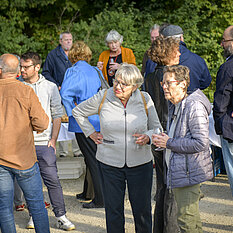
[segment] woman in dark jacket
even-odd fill
[[[154,72],[148,75],[145,82],[145,89],[150,95],[154,103],[159,119],[164,130],[166,129],[168,113],[168,101],[165,99],[163,89],[160,84],[163,79],[163,71],[164,67],[178,64],[180,55],[179,48],[179,40],[172,38],[164,38],[160,36],[154,40],[152,45],[148,51],[148,55],[152,61],[157,63],[157,65]],[[176,205],[173,194],[168,192],[164,180],[164,170],[163,151],[155,150],[155,146],[152,144],[152,153],[153,153],[156,172],[156,193],[155,198],[156,204],[154,212],[154,216],[153,233],[169,233],[171,232],[176,233],[180,230],[179,229],[176,218],[176,211],[177,213]]]
[[[199,209],[200,183],[205,181],[211,179],[213,175],[211,159],[209,149],[209,120],[208,116],[211,111],[211,105],[207,98],[199,89],[188,96],[187,91],[190,80],[188,67],[178,65],[165,68],[163,80],[161,84],[164,91],[165,98],[173,104],[169,106],[168,123],[168,136],[164,133],[161,135],[153,135],[153,143],[159,147],[166,148],[164,155],[167,168],[166,183],[168,189],[172,189],[177,203],[178,209],[177,219],[181,232],[187,232],[191,233],[198,232],[202,232]]]

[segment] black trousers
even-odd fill
[[[97,146],[93,141],[93,140],[88,137],[88,138],[82,133],[75,133],[75,135],[81,151],[84,157],[84,158],[86,165],[90,172],[94,188],[94,192],[95,196],[93,200],[94,203],[98,205],[103,205],[103,200],[102,187],[101,187],[99,171],[98,169],[96,157]],[[84,192],[86,188],[87,187],[84,187]]]
[[[127,167],[126,165],[122,168],[113,167],[102,163],[98,161],[101,176],[101,180],[103,187],[104,198],[106,217],[107,233],[124,233],[125,231],[124,201],[126,186],[127,185],[130,204],[131,204],[135,225],[135,233],[151,233],[152,231],[151,201],[151,196],[152,180],[153,170],[152,161],[148,163],[134,167]]]
[[[152,151],[154,158],[156,173],[156,193],[155,198],[156,204],[154,212],[154,216],[153,233],[175,233],[179,232],[179,227],[177,221],[177,207],[174,195],[171,190],[169,191],[164,181],[164,166],[163,151],[156,151],[154,150],[154,146],[152,144]]]

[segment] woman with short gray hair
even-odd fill
[[[131,49],[122,47],[123,40],[123,36],[119,34],[116,30],[111,30],[107,35],[105,39],[106,44],[109,48],[109,50],[104,51],[100,54],[98,64],[97,62],[97,66],[102,72],[104,77],[108,82],[110,86],[113,86],[113,81],[115,77],[115,73],[119,67],[120,64],[124,62],[128,62],[127,63],[136,65],[135,57],[132,50]]]
[[[151,137],[154,128],[161,128],[161,126],[153,103],[148,93],[139,91],[138,89],[143,82],[143,78],[138,68],[131,64],[123,63],[116,72],[116,77],[112,87],[106,91],[102,90],[94,96],[78,105],[73,110],[73,115],[82,129],[86,137],[90,137],[97,145],[97,152],[96,156],[98,164],[102,185],[106,215],[107,233],[125,233],[124,222],[124,199],[126,187],[127,186],[135,224],[135,229],[137,233],[151,233],[152,229],[151,204],[151,199],[152,177],[153,172],[152,155],[150,147]],[[101,133],[96,132],[88,119],[89,116],[99,113]]]

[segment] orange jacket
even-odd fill
[[[121,46],[122,62],[127,62],[127,63],[136,65],[136,60],[132,50],[128,48],[125,48]],[[107,70],[107,64],[109,60],[110,54],[110,50],[106,50],[101,53],[99,57],[99,61],[103,62],[103,68],[102,72],[105,79],[108,81]]]

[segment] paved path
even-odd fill
[[[211,232],[216,233],[228,233],[233,232],[233,200],[226,175],[219,175],[214,182],[211,181],[203,183],[201,188],[205,196],[200,202],[200,209],[204,232],[207,233]],[[102,233],[106,232],[105,227],[105,220],[104,209],[98,209],[86,210],[81,207],[81,203],[75,199],[75,194],[82,191],[83,180],[83,176],[78,179],[72,180],[63,180],[61,181],[63,188],[68,218],[76,225],[76,229],[72,232],[81,233]],[[31,233],[35,231],[25,229],[28,218],[28,211],[21,212],[15,212],[15,219],[18,233]],[[128,199],[126,197],[125,204],[126,228],[126,233],[134,233],[134,228],[132,215]],[[56,221],[51,208],[49,208],[48,211],[51,229],[51,233],[60,233],[64,231],[55,228]],[[155,192],[154,187],[152,196]],[[154,208],[154,201],[153,206]]]

